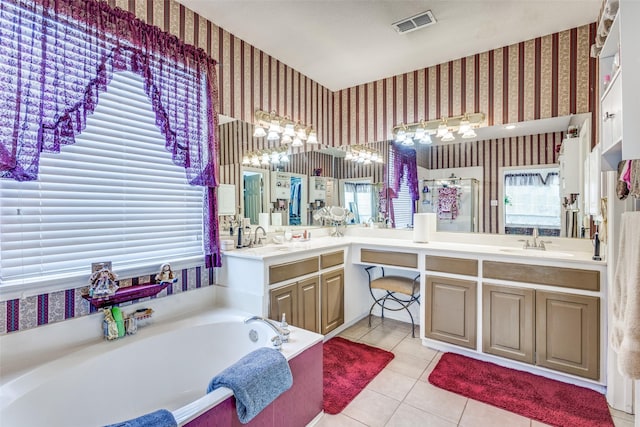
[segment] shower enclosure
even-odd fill
[[[422,180],[421,189],[421,197],[418,203],[418,213],[437,213],[437,231],[454,232],[477,232],[479,228],[479,181],[472,178],[460,178],[453,177],[445,179]]]

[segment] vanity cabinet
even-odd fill
[[[534,290],[507,286],[499,286],[483,284],[483,299],[482,303],[483,311],[483,335],[482,344],[483,352],[532,364],[534,363],[534,311],[535,303]]]
[[[548,291],[544,287],[530,288],[483,283],[482,308],[483,330],[482,348],[483,352],[591,379],[599,379],[600,329],[600,315],[599,308],[600,298],[583,294]],[[485,261],[483,265],[485,272],[484,277],[495,276],[503,280],[514,275],[522,282],[531,282],[537,280],[538,284],[559,286],[562,282],[567,288],[599,290],[599,276],[597,271],[572,269],[544,266],[534,266],[539,274],[529,276],[518,268],[518,264],[498,263]],[[566,272],[577,277],[579,281],[567,282]]]
[[[552,369],[588,378],[599,379],[599,350],[600,346],[599,321],[599,298],[588,296],[568,294],[536,290],[536,364]]]
[[[425,312],[425,337],[469,348],[476,349],[476,298],[477,282],[436,276],[429,276],[426,281],[426,294],[422,300]]]
[[[337,270],[322,274],[321,279],[321,333],[325,335],[344,323],[344,269]]]
[[[276,264],[269,267],[269,284],[275,286],[269,290],[269,317],[274,320],[279,321],[284,313],[289,324],[318,333],[327,334],[344,323],[344,269],[335,267],[344,265],[344,251],[340,250],[285,263]],[[287,283],[279,286],[282,281]]]
[[[286,315],[287,322],[292,325],[298,327],[315,332],[320,332],[319,323],[319,277],[312,277],[270,291],[270,318],[277,321],[281,321],[282,313]]]

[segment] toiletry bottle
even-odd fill
[[[244,243],[243,238],[243,229],[242,227],[238,227],[237,230],[237,241],[236,248],[242,248]]]
[[[594,260],[599,261],[602,259],[600,255],[600,242],[598,234],[598,232],[597,231],[594,235],[593,243],[594,245],[594,254],[592,258]]]
[[[280,327],[282,334],[282,342],[284,343],[288,342],[289,338],[290,332],[289,326],[286,320],[286,314],[282,312],[282,318],[281,322]]]

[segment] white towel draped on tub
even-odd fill
[[[621,373],[631,378],[640,379],[640,212],[627,212],[622,214],[622,221],[620,231],[620,243],[618,257],[613,282],[610,288],[610,297],[613,323],[611,327],[611,345],[618,354],[618,366]]]

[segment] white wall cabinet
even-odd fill
[[[573,138],[564,138],[562,145],[562,152],[558,158],[560,169],[560,190],[562,196],[567,196],[571,194],[578,194],[582,192],[581,181],[582,160],[581,155],[580,138],[577,137]]]
[[[620,0],[618,12],[614,20],[607,38],[599,55],[601,116],[600,120],[601,136],[600,140],[602,149],[601,166],[603,170],[616,170],[619,160],[640,159],[640,144],[636,141],[640,133],[640,103],[637,98],[640,91],[640,45],[638,41],[640,37],[640,30],[638,26],[640,19],[640,3],[636,0]]]

